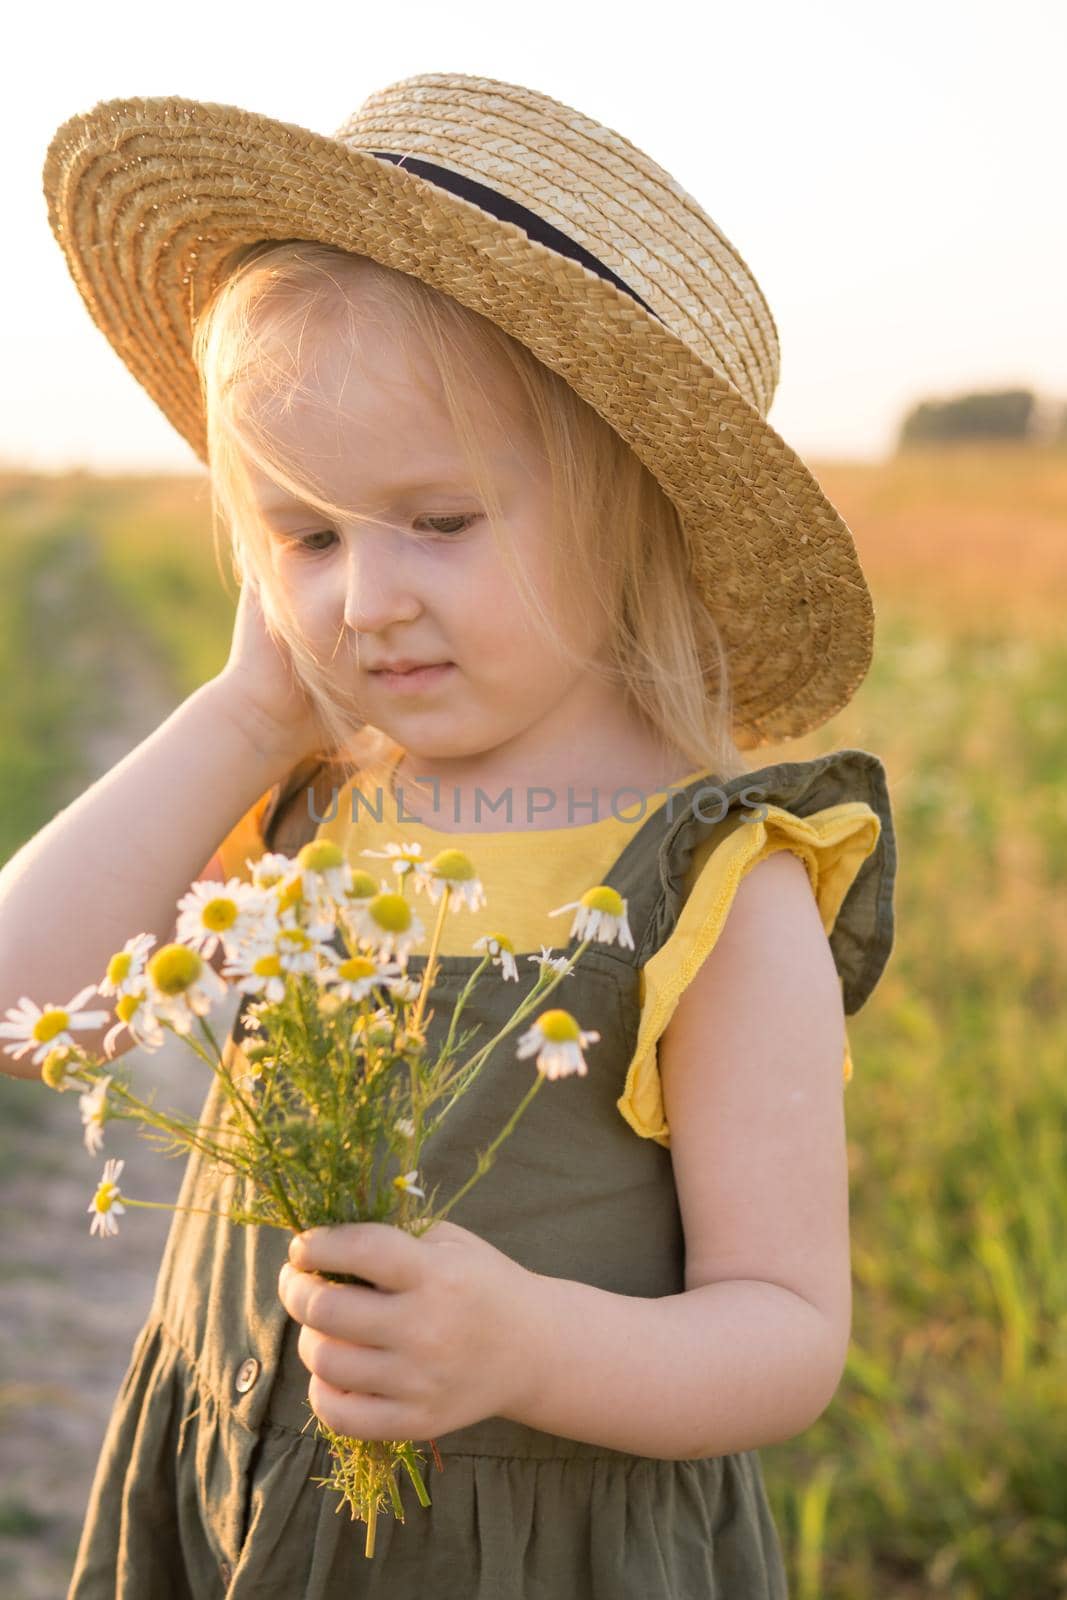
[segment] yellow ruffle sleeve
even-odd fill
[[[764,818],[733,826],[726,836],[711,835],[694,856],[696,876],[671,935],[641,969],[639,993],[641,1008],[637,1045],[617,1108],[636,1133],[670,1148],[658,1067],[657,1044],[674,1012],[680,996],[717,941],[742,878],[753,866],[778,850],[789,849],[804,861],[827,936],[831,933],[843,903],[863,863],[876,848],[883,825],[876,811],[865,802],[849,801],[798,818],[783,808],[768,804]],[[852,1076],[852,1061],[846,1044],[842,1080],[847,1084]]]

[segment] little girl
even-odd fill
[[[362,871],[455,843],[474,858],[488,904],[446,919],[429,1045],[496,929],[512,938],[522,981],[482,980],[464,1021],[497,1030],[571,928],[559,911],[596,883],[622,894],[634,940],[592,945],[558,997],[598,1037],[586,1071],[536,1096],[489,1171],[424,1238],[383,1227],[315,1229],[301,1239],[218,1219],[218,1177],[190,1158],[174,1219],[152,1305],[118,1396],[93,1488],[68,1600],[391,1596],[781,1600],[786,1570],[756,1451],[806,1429],[831,1402],[845,1365],[851,1310],[843,1087],[851,1075],[844,1021],[874,990],[893,945],[894,834],[882,763],[861,749],[753,769],[741,752],[818,727],[849,700],[871,659],[872,607],[846,526],[765,418],[778,376],[775,325],[751,272],[692,197],[623,136],[532,90],[479,78],[427,73],[374,94],[333,139],[232,108],[173,99],[107,102],[59,129],[45,163],[49,216],[91,315],[204,462],[242,584],[229,661],[137,748],[23,848],[1,875],[3,1004],[84,987],[134,931],[172,938],[175,903],[195,879],[248,879],[259,856],[329,836]],[[370,1561],[361,1525],[337,1516],[308,1407],[353,1437],[436,1440],[428,1509],[402,1485],[407,1520],[381,1517]],[[507,1040],[422,1150],[420,1182],[447,1198],[519,1102],[529,1077]],[[322,1283],[318,1270],[354,1272],[378,1287]],[[235,1063],[245,1036],[243,1005],[225,1047]],[[202,1118],[222,1113],[213,1085]]]

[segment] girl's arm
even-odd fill
[[[0,1014],[26,996],[40,1005],[67,1003],[79,990],[102,979],[110,956],[135,934],[148,931],[162,944],[174,936],[177,902],[236,821],[291,767],[290,755],[263,724],[254,721],[220,678],[202,685],[147,738],[27,842],[0,871]],[[18,1061],[0,1052],[0,1068],[15,1076],[38,1077],[29,1053]],[[102,1030],[78,1030],[78,1043],[99,1052],[111,1020]],[[107,1001],[96,997],[85,1009],[107,1009]]]
[[[287,657],[265,629],[257,597],[246,580],[241,591],[229,660],[221,673],[198,688],[154,732],[28,841],[0,870],[0,1016],[25,995],[39,1005],[64,1005],[81,989],[102,979],[110,956],[138,932],[152,933],[160,945],[174,937],[177,902],[219,845],[252,804],[315,748],[319,731],[304,692],[295,687]],[[0,1051],[0,1069],[13,1076],[37,1077],[29,1052],[18,1061]],[[100,1052],[107,1028],[78,1031],[77,1040],[89,1051]],[[90,1000],[86,1009],[106,1009]]]
[[[847,1158],[841,1065],[845,1027],[840,983],[803,863],[785,850],[752,868],[741,883],[720,937],[685,992],[660,1042],[659,1061],[686,1246],[686,1292],[658,1299],[624,1296],[571,1280],[532,1275],[524,1301],[517,1367],[523,1373],[521,1402],[506,1414],[529,1426],[612,1448],[667,1459],[719,1455],[784,1441],[808,1428],[831,1402],[844,1369],[851,1328]]]

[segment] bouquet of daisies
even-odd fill
[[[57,1091],[79,1090],[84,1143],[91,1155],[100,1152],[108,1119],[132,1119],[170,1155],[195,1151],[239,1177],[226,1218],[234,1223],[276,1226],[296,1234],[321,1224],[386,1221],[418,1235],[442,1219],[487,1169],[544,1080],[587,1071],[583,1050],[599,1039],[566,1010],[539,1007],[593,941],[633,944],[622,896],[603,884],[549,914],[575,913],[569,937],[581,942],[569,960],[541,950],[535,984],[504,1027],[476,1050],[460,1023],[473,987],[491,963],[506,980],[519,980],[513,943],[501,932],[473,942],[483,956],[455,1003],[443,1044],[430,1058],[425,1017],[446,915],[486,904],[484,891],[468,854],[449,848],[425,862],[418,844],[362,852],[391,860],[395,886],[353,866],[331,841],[312,840],[293,858],[272,852],[249,864],[250,881],[197,882],[179,902],[175,941],[153,951],[154,935],[138,934],[110,959],[102,982],[81,991],[65,1006],[39,1006],[24,996],[0,1024],[5,1050],[17,1058],[31,1051],[45,1083]],[[508,1122],[476,1158],[470,1178],[439,1208],[418,1183],[421,1145],[473,1081],[501,1040],[528,1021],[515,1046],[518,1060],[534,1057],[535,1077]],[[404,1520],[395,1473],[406,1470],[423,1507],[430,1503],[413,1441],[349,1439],[315,1418],[329,1449],[332,1473],[322,1481],[367,1525],[366,1555],[373,1555],[376,1514],[388,1506]],[[181,1036],[219,1078],[225,1110],[215,1127],[141,1100],[110,1056],[122,1029],[147,1052],[158,1050],[168,1030]],[[88,1208],[91,1234],[113,1237],[126,1207],[153,1204],[128,1194],[120,1183],[124,1161],[109,1158]],[[231,986],[244,996],[248,1035],[239,1052],[220,1050],[207,1016]],[[427,936],[409,887],[437,908],[421,983],[408,976],[408,958]],[[78,1030],[105,1026],[111,1012],[83,1008],[94,994],[110,999],[115,1017],[100,1058],[78,1047]],[[221,944],[223,978],[209,964]],[[323,1273],[335,1281],[363,1283],[351,1274]]]

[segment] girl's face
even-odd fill
[[[382,329],[363,333],[358,367],[339,339],[316,341],[316,404],[301,402],[269,419],[272,443],[299,476],[309,473],[328,499],[346,507],[351,518],[332,524],[250,467],[257,502],[272,535],[276,573],[318,658],[354,696],[364,720],[399,742],[409,754],[453,781],[489,775],[497,751],[512,769],[560,773],[559,754],[592,725],[609,742],[628,720],[614,691],[565,660],[532,618],[499,553],[429,362]],[[590,631],[591,610],[576,592],[550,594],[548,478],[533,433],[502,392],[495,372],[482,376],[488,396],[476,412],[477,427],[516,555],[565,637],[588,657],[602,655],[609,640]],[[424,683],[395,687],[377,670],[389,661],[449,664]]]

